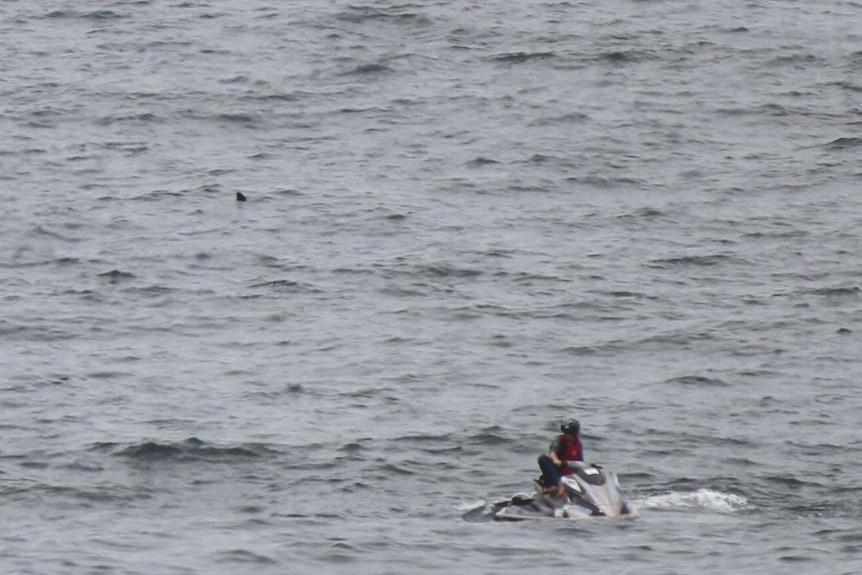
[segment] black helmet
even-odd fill
[[[560,426],[562,433],[572,435],[577,437],[579,434],[580,424],[577,420],[573,419],[565,423]]]

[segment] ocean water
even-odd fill
[[[159,0],[56,2],[0,1],[0,317],[0,573],[11,574],[569,573],[574,569],[617,574],[854,574],[862,571],[862,438],[859,431],[862,312],[862,4],[855,1],[762,1],[693,3],[676,0],[473,2]],[[537,462],[563,419],[581,420],[587,458],[615,471],[642,514],[636,522],[509,524],[490,521],[489,503],[530,488]]]

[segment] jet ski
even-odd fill
[[[544,493],[540,483],[536,481],[536,489],[534,494],[519,493],[510,499],[494,504],[493,517],[497,520],[504,520],[569,519],[575,520],[604,518],[634,519],[640,516],[635,506],[621,495],[617,474],[604,470],[601,466],[579,462],[569,462],[569,467],[575,472],[561,478],[566,491],[562,496]]]

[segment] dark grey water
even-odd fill
[[[0,572],[13,574],[94,573],[568,573],[578,564],[600,573],[858,573],[862,567],[862,439],[858,429],[861,313],[862,4],[847,1],[690,3],[676,0],[589,2],[207,2],[203,1],[29,2],[0,2],[0,288],[3,367],[0,377]],[[617,471],[643,518],[622,524],[500,524],[489,521],[484,504],[526,489],[559,420],[574,416],[584,423],[587,457]]]

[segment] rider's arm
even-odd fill
[[[562,444],[559,438],[556,438],[552,443],[549,449],[549,456],[554,463],[558,467],[562,467],[564,463],[562,459],[562,454],[564,453]]]

